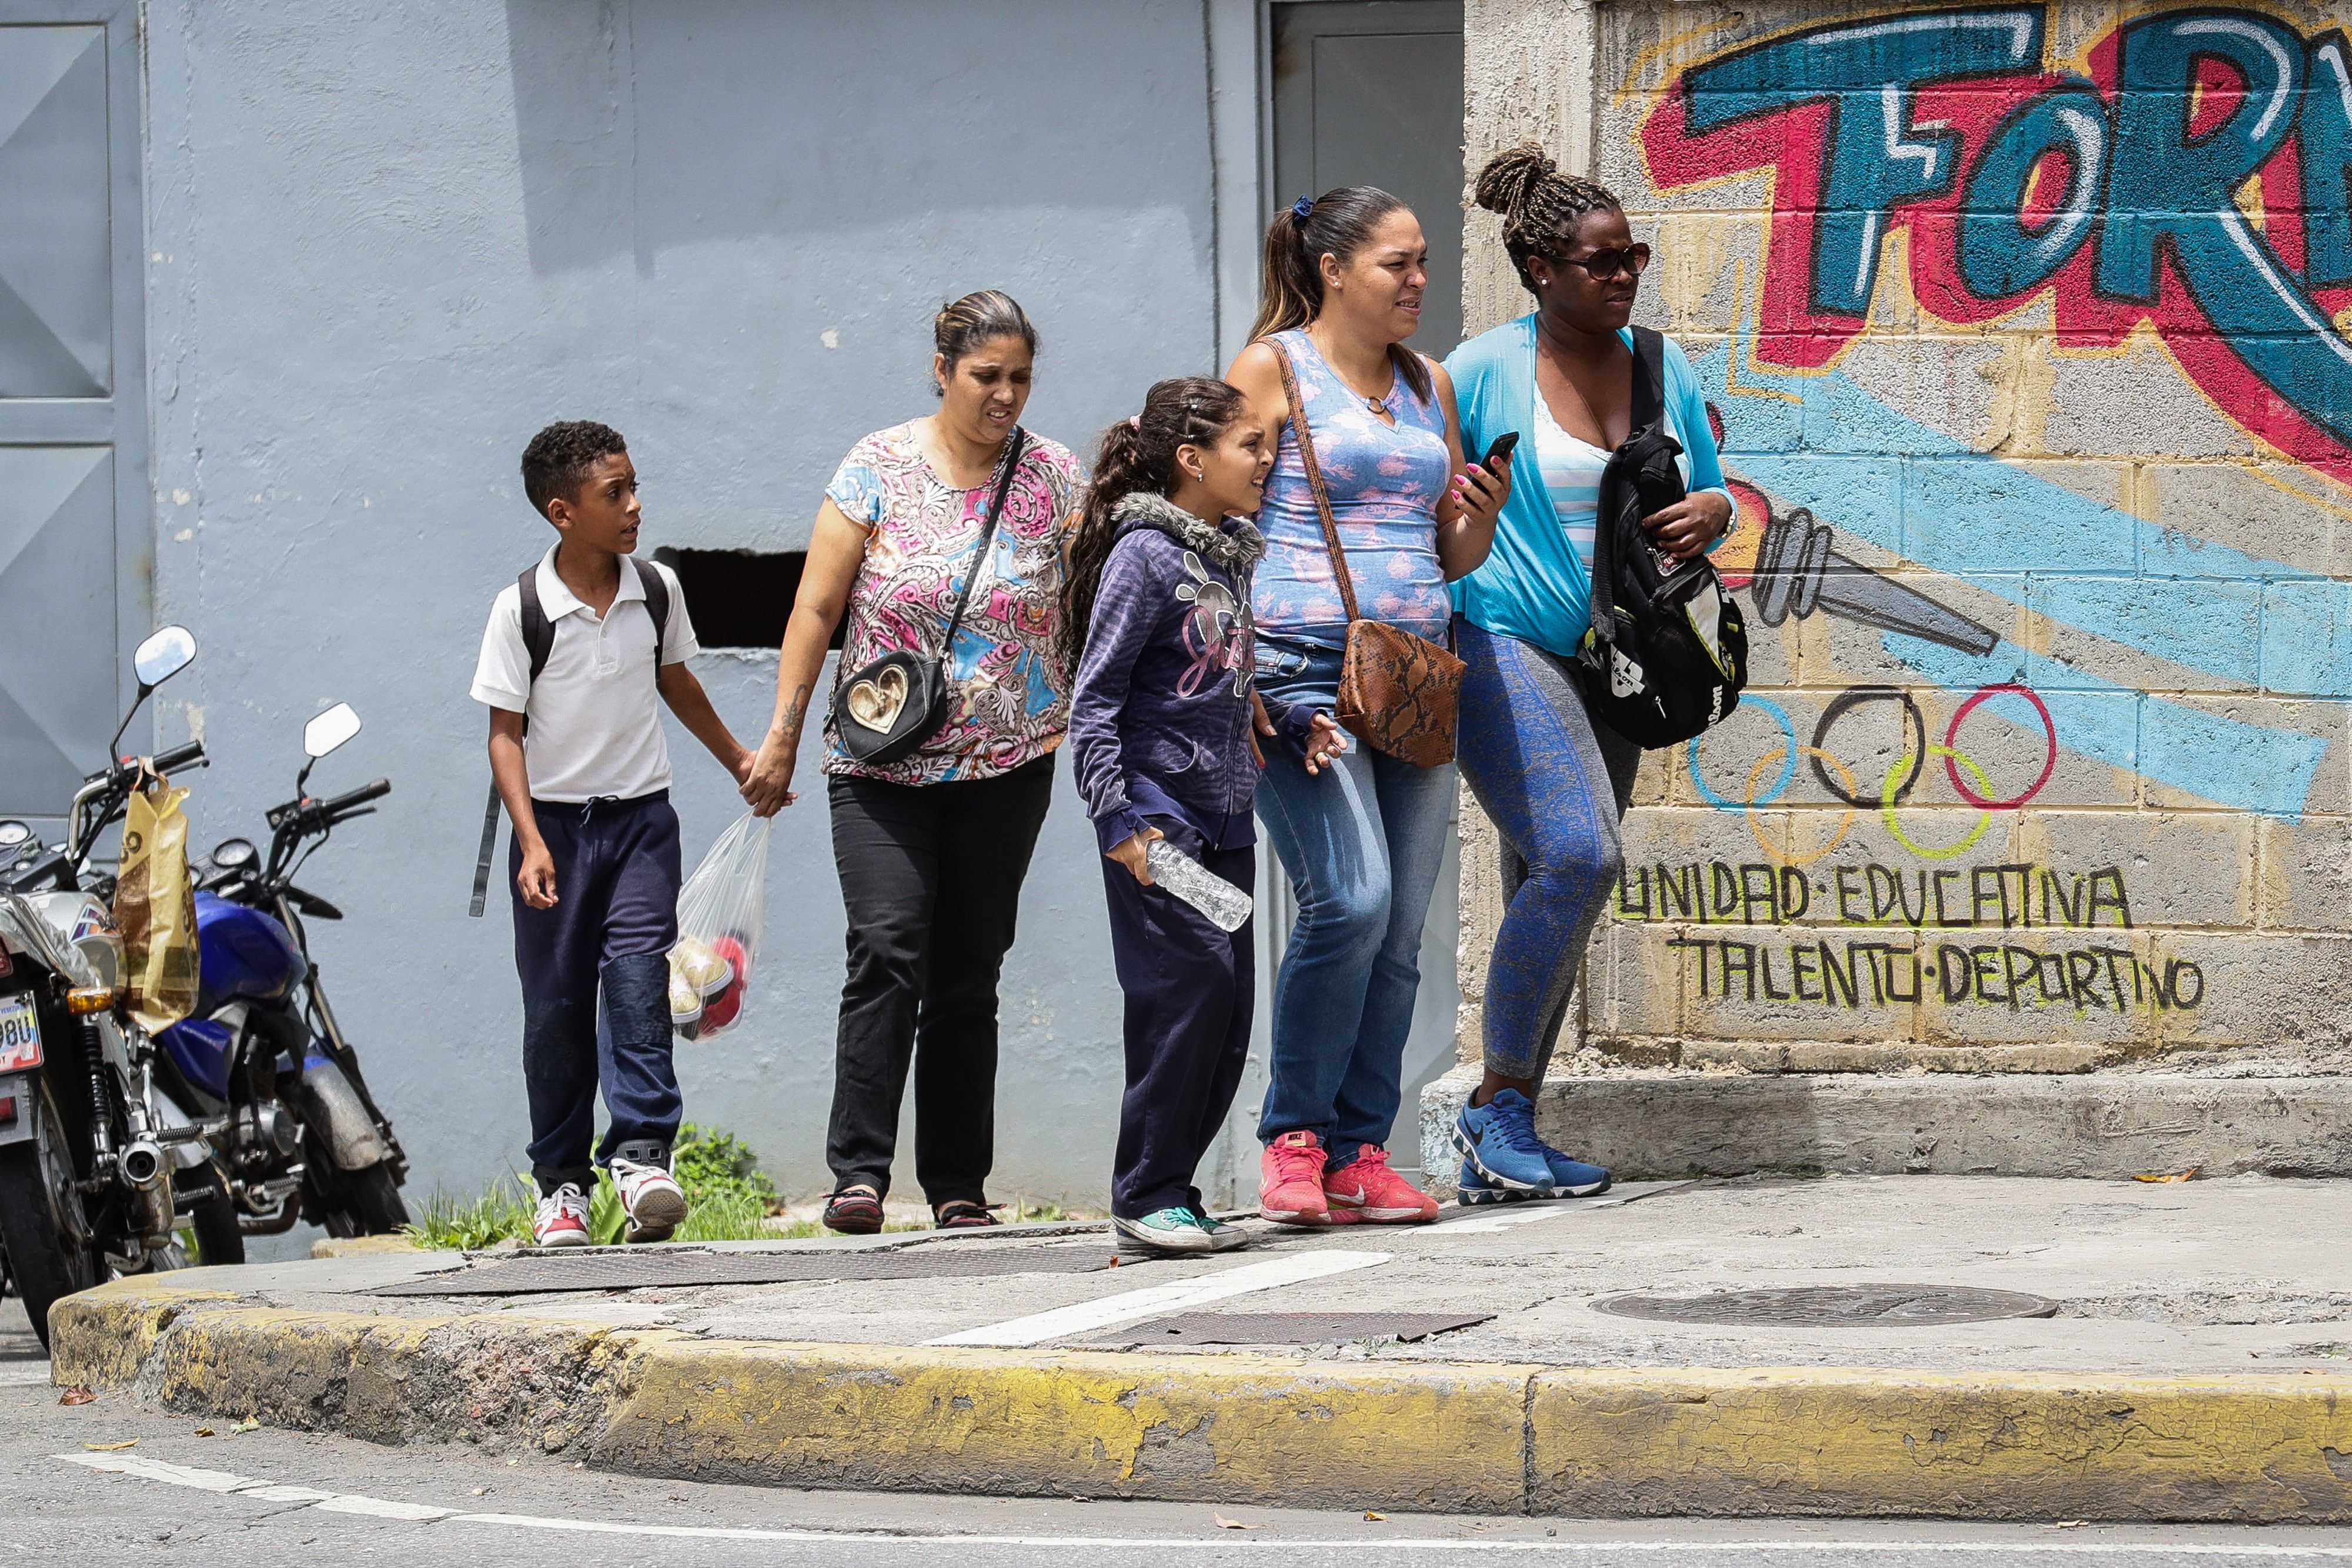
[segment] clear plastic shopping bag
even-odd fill
[[[732,1025],[740,1015],[745,991],[756,965],[764,904],[764,880],[772,820],[746,813],[722,834],[684,884],[677,903],[679,938],[669,953],[669,993],[673,1025],[688,1040],[708,1039]]]

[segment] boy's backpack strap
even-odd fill
[[[545,667],[551,651],[555,628],[545,614],[536,582],[536,563],[518,577],[520,630],[529,662],[529,683],[533,683]],[[482,917],[486,905],[487,889],[496,847],[498,821],[502,806],[495,779],[489,788],[468,915],[473,918]],[[528,732],[528,712],[523,718],[524,730]]]
[[[543,670],[551,654],[554,637],[554,627],[545,613],[536,582],[537,567],[536,563],[518,578],[521,637],[529,657],[529,677],[533,684]]]
[[[670,611],[670,592],[667,580],[654,564],[635,556],[626,558],[637,574],[645,594],[646,607],[656,632],[655,655],[656,673],[661,666],[666,644],[667,625]]]

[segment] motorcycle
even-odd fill
[[[45,1345],[51,1303],[111,1277],[183,1266],[186,1260],[178,1235],[183,1223],[193,1228],[204,1263],[242,1262],[245,1249],[224,1170],[215,1158],[210,1135],[156,1092],[157,1048],[125,1009],[124,949],[110,912],[116,877],[90,864],[99,837],[121,816],[142,777],[206,764],[201,741],[139,759],[115,762],[88,777],[67,810],[65,844],[47,846],[25,821],[0,821],[0,1252]],[[109,757],[152,692],[194,662],[196,642],[183,627],[161,629],[134,652],[138,695],[108,747]]]
[[[310,954],[303,919],[341,920],[336,905],[294,884],[294,875],[338,825],[368,813],[392,786],[383,779],[331,800],[314,800],[304,792],[312,767],[359,733],[361,720],[347,703],[313,716],[304,730],[305,763],[296,781],[296,798],[266,814],[273,834],[266,857],[249,840],[231,837],[215,847],[198,877],[195,905],[200,966],[199,1000],[192,1016],[162,1031],[159,1080],[169,1097],[202,1126],[221,1128],[238,1224],[246,1234],[278,1234],[305,1218],[336,1238],[392,1233],[410,1223],[400,1192],[408,1166],[391,1124],[370,1093],[355,1051],[340,1026]]]

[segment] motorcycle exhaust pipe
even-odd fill
[[[161,1146],[151,1139],[142,1138],[126,1146],[120,1155],[118,1167],[123,1178],[131,1186],[142,1192],[150,1191],[164,1179],[166,1169],[166,1156]]]

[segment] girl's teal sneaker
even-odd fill
[[[1213,1232],[1202,1228],[1200,1218],[1185,1207],[1170,1207],[1140,1218],[1112,1218],[1112,1226],[1123,1255],[1163,1256],[1209,1253],[1220,1249]]]

